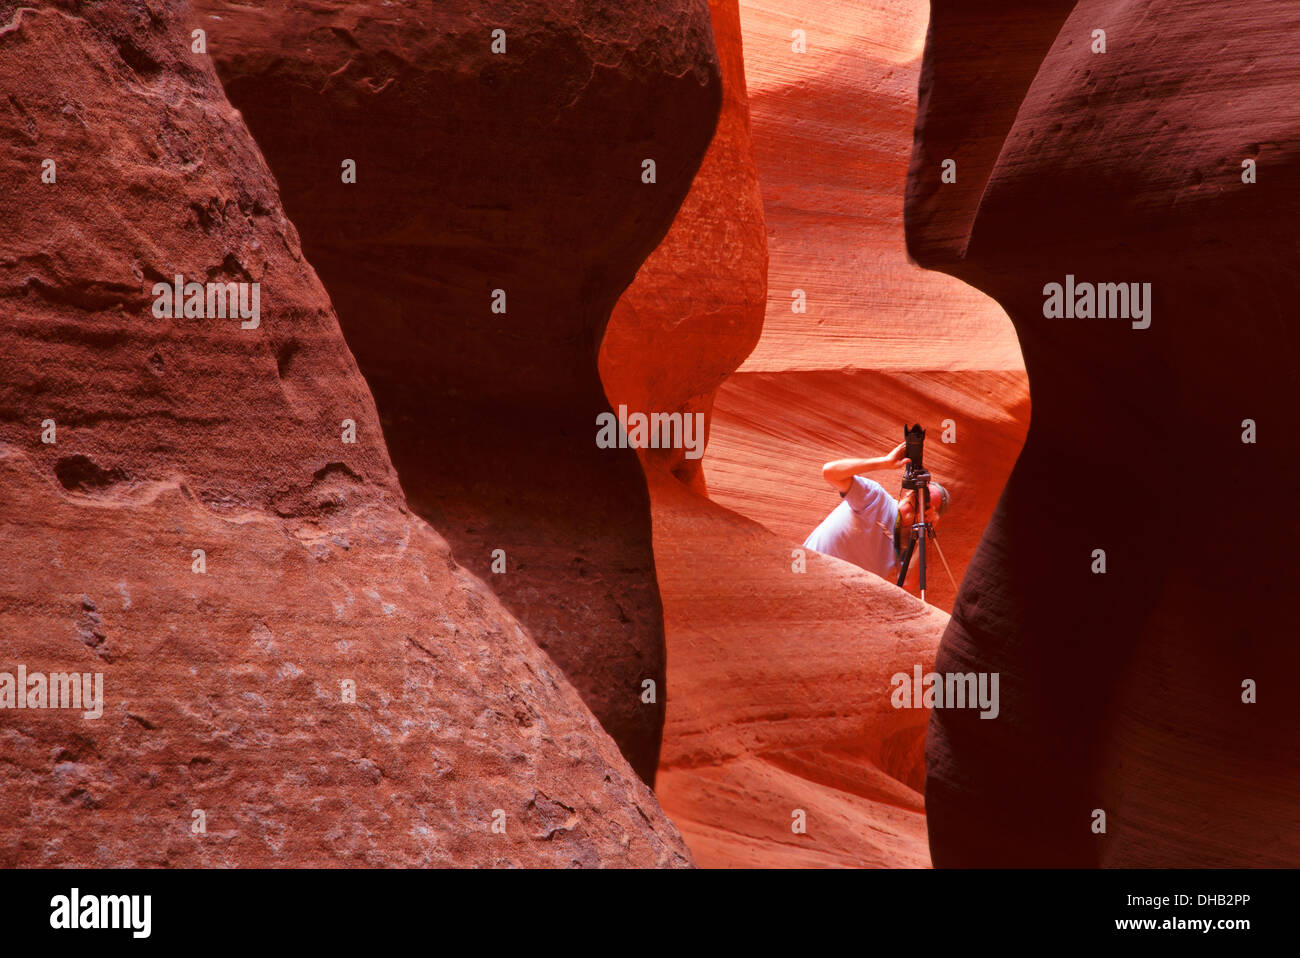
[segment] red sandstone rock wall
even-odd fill
[[[277,177],[310,259],[332,297],[349,344],[375,396],[390,450],[413,509],[447,535],[458,560],[483,577],[568,675],[646,782],[653,782],[663,719],[663,698],[642,702],[643,681],[664,685],[663,640],[645,483],[632,450],[596,449],[596,414],[608,409],[597,367],[597,351],[613,305],[672,221],[713,134],[721,97],[708,12],[704,0],[653,0],[629,13],[616,3],[594,3],[558,10],[539,0],[497,8],[476,1],[331,4],[279,0],[254,7],[226,0],[201,0],[196,6],[229,97],[242,111]],[[342,184],[339,165],[345,157],[357,161],[356,184]],[[505,313],[492,312],[494,290],[505,291]],[[645,159],[656,162],[655,182],[642,182]],[[504,53],[491,50],[496,29],[504,30]]]
[[[742,371],[826,370],[847,368],[990,369],[1017,368],[1021,363],[1013,331],[996,302],[961,283],[909,263],[903,240],[903,191],[910,152],[928,5],[922,0],[860,0],[831,4],[777,0],[741,0],[741,21],[755,148],[770,244],[769,304],[762,339]],[[807,313],[792,312],[792,290],[806,292]],[[805,34],[806,52],[792,50],[797,29]]]
[[[1054,865],[1293,865],[1300,858],[1292,678],[1300,663],[1282,611],[1297,523],[1284,503],[1293,457],[1277,423],[1291,396],[1289,305],[1297,269],[1275,232],[1296,210],[1297,78],[1283,43],[1300,21],[1285,4],[934,2],[907,197],[908,247],[919,262],[983,289],[993,300],[904,261],[899,201],[924,11],[914,2],[742,6],[657,3],[614,18],[603,4],[541,17],[542,4],[512,6],[502,60],[488,46],[501,15],[471,3],[203,3],[193,24],[158,3],[0,5],[0,176],[23,187],[0,202],[0,649],[30,671],[93,670],[105,674],[105,715],[7,710],[0,736],[2,862],[43,865],[658,865],[690,862],[681,837],[568,683],[502,603],[549,649],[648,781],[658,759],[661,708],[641,708],[641,680],[664,678],[655,567],[671,663],[659,795],[704,865]],[[958,500],[943,529],[959,574],[993,512],[951,617],[850,566],[814,554],[801,572],[791,548],[834,501],[815,476],[823,458],[889,448],[903,420],[938,421],[956,418],[957,445],[931,444],[930,463]],[[666,456],[593,451],[593,419],[607,399],[637,407],[714,412],[708,502],[697,462]],[[1066,275],[1152,282],[1153,329],[1044,320],[1041,286]],[[174,276],[264,284],[262,324],[151,317],[151,284]],[[892,708],[890,675],[930,667],[1000,673],[1001,715]],[[206,27],[213,53],[304,227],[305,258],[266,164],[187,32]],[[1035,386],[1035,426],[996,510],[992,504],[1023,437],[1029,406],[1015,343],[994,300],[1011,315]],[[764,295],[764,219],[773,254],[765,333],[741,373],[721,382],[755,343]],[[1227,543],[1251,554],[1243,572],[1221,572]],[[753,161],[745,112],[742,46],[753,102]],[[497,594],[460,567],[429,518]],[[336,300],[359,371],[309,259]],[[1239,442],[1244,416],[1264,423],[1258,444]],[[638,175],[648,151],[660,162],[653,190]],[[344,156],[358,160],[356,185],[338,177]],[[1259,183],[1241,182],[1241,159],[1259,163]],[[1259,682],[1259,704],[1241,703],[1242,681]],[[505,549],[508,573],[492,574],[491,549]],[[1099,26],[1111,49],[1088,49]]]
[[[706,867],[923,867],[929,865],[922,796],[925,710],[892,708],[890,677],[919,665],[928,672],[947,615],[847,563],[810,553],[805,572],[795,572],[790,545],[761,526],[703,499],[664,473],[651,473],[656,559],[664,605],[670,676],[668,711],[657,795],[686,839],[698,863]]]
[[[768,263],[762,201],[753,156],[738,6],[735,0],[720,0],[709,5],[721,70],[723,103],[715,135],[668,234],[642,266],[614,309],[600,351],[600,373],[611,406],[626,405],[630,411],[710,414],[714,391],[756,345],[763,325]],[[661,465],[702,490],[701,458],[687,458],[682,449],[643,451],[648,466]]]
[[[901,440],[902,423],[920,421],[930,429],[926,464],[953,494],[955,504],[940,528],[945,555],[960,579],[1020,448],[1028,422],[1028,389],[1013,329],[996,303],[962,283],[909,263],[903,236],[902,207],[927,6],[918,0],[873,0],[832,5],[743,2],[741,11],[755,147],[771,251],[768,304],[762,338],[753,353],[716,394],[706,473],[711,497],[798,544],[839,501],[820,475],[820,465],[830,459],[884,454]],[[927,599],[949,609],[956,593],[936,560],[931,565]],[[955,424],[956,443],[940,444],[945,419]],[[795,289],[805,294],[806,312],[793,312]],[[898,476],[874,476],[896,494]],[[794,31],[804,31],[805,52],[794,51]]]
[[[889,705],[890,676],[930,661],[947,617],[844,563],[810,554],[806,571],[796,572],[791,542],[683,487],[702,485],[696,462],[652,449],[643,453],[653,506],[655,555],[668,645],[668,712],[657,793],[703,866],[922,866],[928,864],[921,793],[924,710],[895,710]],[[719,380],[738,365],[757,339],[763,319],[767,269],[762,204],[749,135],[739,16],[734,2],[710,5],[723,74],[724,104],[717,134],[672,228],[619,301],[601,349],[601,371],[611,402],[659,410],[708,409]],[[744,490],[788,480],[780,462],[717,460],[710,450],[708,472]],[[744,396],[757,429],[790,425],[790,409],[768,401],[781,382],[750,396],[726,381],[721,393]],[[881,400],[858,392],[850,400],[870,412]],[[811,412],[837,422],[838,410],[819,407]]]
[[[1300,204],[1293,186],[1300,159],[1300,80],[1289,39],[1300,30],[1300,11],[1292,4],[1147,2],[1005,3],[935,1],[923,72],[921,109],[907,195],[908,245],[923,265],[961,277],[998,299],[1015,323],[1033,390],[1034,425],[971,566],[937,658],[939,666],[1001,671],[1005,716],[991,723],[957,712],[934,713],[929,732],[926,798],[933,856],[937,865],[1293,866],[1300,862],[1300,769],[1293,758],[1300,727],[1293,704],[1300,650],[1292,638],[1286,599],[1294,567],[1295,511],[1276,503],[1274,479],[1289,490],[1295,449],[1284,421],[1293,401],[1295,330],[1289,309],[1300,276],[1284,235]],[[1153,296],[1149,328],[1135,330],[1128,319],[1047,319],[1043,287],[1069,274],[1088,282],[1150,282]],[[938,182],[937,158],[959,157],[959,190]],[[1258,422],[1258,441],[1242,443],[1244,419]],[[1242,702],[1245,681],[1258,682],[1258,703]],[[1244,160],[1257,163],[1257,183],[1243,183]],[[1098,808],[1108,816],[1104,835],[1091,828]],[[1106,573],[1093,572],[1097,548],[1106,551]],[[1092,52],[1097,29],[1106,31],[1106,52]]]
[[[380,433],[380,418],[260,154],[205,58],[192,53],[179,2],[0,6],[0,179],[19,186],[0,195],[0,645],[5,670],[102,672],[105,704],[98,720],[65,710],[5,711],[0,730],[0,860],[6,865],[658,865],[690,863],[679,835],[563,676],[480,582],[456,565],[442,537],[408,510]],[[235,320],[153,317],[150,285],[179,273],[191,279],[261,282],[261,325],[244,331]],[[651,231],[658,215],[624,208],[611,214]],[[336,160],[322,144],[298,144],[332,171]],[[623,251],[654,242],[610,230]],[[343,419],[356,422],[356,443],[340,442]],[[378,325],[396,321],[381,302],[369,314]],[[495,809],[505,812],[505,834],[490,831]],[[42,181],[43,159],[55,160],[54,182]],[[204,549],[205,572],[194,572],[194,549]],[[344,700],[343,682],[355,682],[355,705]]]

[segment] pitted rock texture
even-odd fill
[[[0,179],[19,186],[0,197],[0,672],[102,672],[105,704],[98,720],[62,708],[0,712],[0,859],[6,866],[511,865],[674,865],[691,861],[679,835],[564,677],[481,582],[456,565],[440,535],[408,511],[382,439],[378,414],[261,156],[205,56],[193,54],[180,2],[0,4]],[[179,272],[189,279],[261,283],[261,325],[245,331],[237,320],[154,317],[150,286]],[[356,443],[342,443],[342,420],[355,422]],[[55,160],[55,183],[42,182],[43,159]],[[491,831],[496,810],[504,812],[505,834]],[[385,322],[390,308],[376,302],[372,315]]]
[[[1294,758],[1300,723],[1293,705],[1300,658],[1286,611],[1299,521],[1287,506],[1297,445],[1282,421],[1294,398],[1296,333],[1289,309],[1300,283],[1295,257],[1277,232],[1300,212],[1294,184],[1300,161],[1300,71],[1288,41],[1300,28],[1300,9],[1256,0],[1232,4],[1156,2],[1001,3],[934,0],[906,209],[909,247],[922,265],[960,277],[1001,302],[1015,324],[1033,392],[1033,420],[1026,444],[964,581],[937,659],[939,668],[1001,672],[1002,716],[992,723],[960,711],[935,711],[928,735],[926,800],[933,858],[939,866],[1293,866],[1300,862],[1300,767]],[[1043,287],[1069,275],[1082,282],[1151,283],[1150,327],[1136,330],[1129,319],[1047,319]],[[937,158],[949,156],[971,175],[956,192],[938,182]],[[1245,419],[1258,421],[1257,442],[1242,443]],[[1243,160],[1257,163],[1257,183],[1243,183]],[[1258,683],[1257,704],[1242,702],[1246,680]],[[1093,53],[1093,30],[1105,30],[1107,52]],[[1092,830],[1096,809],[1106,813],[1105,834]],[[1105,550],[1106,572],[1095,573],[1095,550]]]
[[[476,0],[318,3],[284,0],[253,6],[228,0],[201,0],[194,6],[226,89],[265,153],[380,410],[386,439],[413,509],[446,534],[459,561],[482,576],[561,666],[643,778],[652,783],[663,721],[663,696],[642,702],[643,681],[665,682],[661,612],[655,583],[646,486],[632,450],[596,449],[596,416],[607,409],[596,356],[612,306],[672,221],[713,134],[722,95],[705,0],[654,0],[629,11],[611,0],[564,6],[521,0],[504,8]],[[356,160],[356,183],[342,183],[341,163]],[[647,159],[654,162],[654,183],[642,182]]]

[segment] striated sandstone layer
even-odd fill
[[[798,544],[839,501],[820,475],[820,464],[833,458],[881,455],[900,442],[903,423],[919,421],[928,428],[927,467],[954,495],[954,508],[943,520],[944,551],[959,580],[1022,443],[1028,422],[1028,389],[1013,329],[996,303],[958,280],[914,266],[905,249],[902,214],[927,4],[918,0],[873,0],[833,6],[763,2],[740,5],[754,134],[771,254],[768,307],[761,341],[739,371],[716,394],[706,474],[711,497]],[[930,565],[928,600],[949,609],[955,592],[937,559]],[[956,442],[942,445],[943,421],[953,421]],[[897,495],[898,475],[872,476]],[[795,51],[795,31],[803,31],[805,52]]]
[[[687,490],[682,483],[703,491],[697,464],[651,450],[643,454],[653,505],[655,554],[668,643],[669,699],[657,794],[705,866],[927,866],[922,795],[924,710],[894,710],[889,701],[892,674],[931,664],[946,617],[845,563],[809,554],[806,572],[796,572],[792,547],[820,517],[797,507],[802,496],[827,509],[825,489],[808,489],[800,470],[849,427],[862,439],[876,426],[892,437],[903,416],[917,414],[902,398],[871,395],[880,380],[863,371],[783,372],[732,376],[720,388],[707,468],[711,492],[768,522],[778,535]],[[708,410],[720,378],[740,364],[762,325],[766,285],[766,241],[755,173],[751,145],[745,127],[745,63],[734,3],[710,5],[723,76],[724,104],[717,135],[672,228],[619,302],[602,346],[601,367],[609,399],[635,408]],[[960,395],[979,422],[965,427],[990,469],[1008,468],[1019,442],[1002,406],[1023,399],[1023,375],[1007,374],[968,396],[961,378],[940,389],[897,373],[889,384],[932,409],[938,396]],[[896,183],[901,191],[908,131],[900,129],[895,144]],[[908,267],[921,285],[961,286]],[[979,529],[974,523],[954,547],[969,549]],[[970,483],[989,499],[979,507],[989,513],[997,490]],[[895,215],[893,254],[901,259],[902,234]],[[783,350],[812,334],[810,326],[782,344]],[[806,471],[819,482],[820,458]],[[826,390],[808,401],[806,388]],[[795,238],[772,231],[773,242]],[[846,423],[845,405],[858,410]]]
[[[1296,331],[1289,314],[1300,284],[1294,253],[1279,239],[1300,211],[1294,180],[1300,166],[1300,69],[1288,40],[1300,30],[1300,9],[1270,2],[935,2],[927,45],[907,210],[909,249],[923,265],[958,276],[999,300],[1016,325],[1033,391],[1033,422],[1025,446],[967,574],[939,653],[939,667],[1000,671],[1004,714],[993,723],[954,711],[933,714],[928,741],[926,799],[934,861],[941,866],[1294,866],[1300,862],[1300,720],[1293,706],[1300,658],[1287,607],[1299,521],[1288,505],[1296,450],[1283,421],[1294,400]],[[1091,283],[1151,283],[1150,327],[1136,330],[1129,319],[1046,319],[1043,286],[1069,276]],[[970,177],[955,191],[938,181],[938,158],[957,155]],[[1241,441],[1247,418],[1258,423],[1257,442]],[[1097,29],[1106,31],[1106,52],[1092,52]],[[1246,160],[1255,162],[1257,182],[1242,181]],[[1257,703],[1242,701],[1247,682],[1257,683]],[[1105,574],[1095,572],[1095,549],[1105,552]],[[1094,830],[1097,809],[1106,814],[1105,833]]]
[[[862,0],[833,4],[784,0],[741,0],[741,19],[756,162],[762,188],[771,259],[768,305],[762,340],[741,368],[743,372],[872,368],[951,369],[1013,369],[1022,366],[1013,330],[995,301],[962,283],[909,262],[903,236],[903,194],[908,166],[927,9],[926,0]],[[793,312],[793,290],[805,292],[807,312]],[[792,50],[797,29],[806,36],[806,53]]]
[[[648,704],[641,699],[645,680],[664,685],[663,636],[644,479],[632,450],[596,449],[596,416],[609,408],[598,373],[598,349],[613,305],[671,224],[713,134],[721,99],[718,64],[705,0],[651,0],[629,11],[611,0],[555,8],[542,0],[520,0],[502,9],[478,0],[318,3],[278,0],[253,7],[231,0],[199,0],[196,9],[227,92],[243,113],[279,182],[287,209],[302,231],[304,250],[329,290],[351,349],[374,393],[390,451],[413,509],[446,534],[459,561],[481,575],[567,674],[642,777],[653,783],[663,720],[663,696]],[[342,182],[341,163],[356,162],[356,183]],[[644,182],[647,159],[655,163],[653,182]]]
[[[740,373],[728,381],[715,406],[708,474],[714,500],[758,521],[793,545],[801,543],[841,499],[823,479],[820,470],[825,460],[887,451],[902,440],[902,423],[919,421],[930,425],[924,464],[949,490],[955,504],[938,525],[940,548],[958,581],[1001,494],[1001,484],[1019,452],[1029,417],[1025,377],[1021,371],[894,371],[861,369]],[[956,592],[934,548],[927,555],[927,601],[950,610]],[[899,473],[873,473],[893,496],[901,491]],[[941,441],[943,420],[952,420],[957,442],[946,444]],[[917,593],[918,562],[912,562],[906,586]]]
[[[664,603],[671,683],[657,796],[688,842],[697,862],[705,867],[928,867],[922,787],[926,710],[892,707],[890,676],[929,668],[947,615],[845,562],[809,553],[805,572],[796,572],[790,545],[755,523],[707,501],[665,473],[651,471],[656,557]]]
[[[685,488],[702,486],[698,462],[669,451],[648,450],[642,453],[653,502],[655,554],[669,651],[669,706],[657,792],[701,864],[712,867],[921,866],[928,864],[921,793],[925,711],[891,708],[889,677],[923,662],[928,669],[945,617],[841,562],[812,555],[805,572],[795,572],[791,548],[778,537]],[[710,4],[723,79],[724,102],[717,133],[671,229],[615,308],[601,352],[601,371],[609,399],[635,410],[708,411],[715,388],[755,344],[763,321],[767,262],[761,200],[752,156],[737,5],[727,0]],[[738,481],[765,481],[769,474],[756,471]]]
[[[4,711],[0,727],[0,861],[7,866],[654,865],[690,863],[680,836],[561,673],[482,584],[455,564],[441,536],[407,510],[371,398],[251,136],[225,98],[207,57],[192,54],[180,2],[0,5],[0,177],[18,186],[0,200],[0,671],[102,673],[103,716],[87,720],[76,709]],[[180,273],[192,281],[260,282],[261,324],[242,330],[238,320],[154,316],[151,285]],[[355,422],[356,443],[341,442],[344,419]],[[504,813],[505,834],[491,831],[497,809]]]

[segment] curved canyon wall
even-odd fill
[[[821,8],[744,2],[738,11],[755,160],[771,257],[762,338],[742,366],[715,390],[706,467],[708,502],[698,471],[675,473],[695,488],[689,492],[647,456],[655,528],[655,550],[668,644],[670,691],[658,796],[706,866],[928,866],[922,795],[925,709],[893,709],[891,676],[931,668],[953,590],[934,561],[926,607],[868,572],[795,548],[838,500],[820,477],[820,463],[836,456],[882,454],[898,442],[901,424],[919,419],[932,428],[926,458],[959,503],[944,523],[944,548],[959,578],[1020,448],[1028,421],[1028,389],[1014,334],[997,304],[961,283],[909,264],[902,230],[902,203],[925,18],[925,4],[865,2]],[[601,354],[604,372],[624,302],[639,297],[627,316],[657,326],[641,342],[688,323],[727,295],[738,306],[761,297],[751,284],[698,282],[691,270],[718,257],[707,234],[660,275],[688,280],[706,308],[656,312],[647,307],[670,281],[643,273],[625,295]],[[670,367],[660,353],[624,350],[646,381],[695,376],[708,343],[695,334]],[[727,42],[714,4],[715,29],[727,87]],[[956,422],[957,443],[939,441],[946,418]],[[803,290],[805,311],[792,312],[792,291]],[[691,218],[689,198],[673,229]],[[699,391],[716,381],[698,373]]]
[[[6,866],[625,865],[690,864],[680,836],[567,681],[485,586],[454,563],[444,539],[408,509],[381,435],[379,415],[259,152],[205,57],[194,53],[180,2],[0,5],[1,177],[20,188],[0,195],[0,632],[6,712],[0,739],[0,859]],[[674,34],[680,59],[657,58],[627,84],[662,101],[684,153],[663,152],[660,199],[614,204],[602,235],[610,258],[549,289],[587,290],[566,303],[539,354],[580,367],[557,343],[600,327],[599,303],[612,296],[639,249],[649,249],[693,166],[689,130],[709,127],[710,65],[706,26]],[[258,321],[158,315],[154,288],[181,274],[187,281],[260,284]],[[414,302],[372,302],[365,316],[419,358]],[[100,707],[55,708],[44,676],[85,672]],[[388,252],[400,290],[402,237],[436,246],[407,220],[382,235],[337,222],[335,238],[351,229]],[[384,174],[430,157],[360,154],[379,197]],[[543,338],[544,328],[494,326],[477,312],[462,319],[491,338]],[[335,151],[307,138],[299,145],[338,181]],[[26,711],[14,711],[11,669],[27,672]],[[522,282],[511,290],[525,318],[539,287]],[[441,341],[450,366],[471,337]],[[486,469],[497,496],[526,496]],[[556,228],[586,207],[556,205]],[[612,129],[611,143],[634,143],[636,130]],[[58,704],[73,704],[70,682],[58,679]],[[667,64],[683,79],[649,79]],[[535,387],[522,374],[501,392]],[[446,264],[469,255],[442,248]],[[490,204],[476,215],[507,219]]]
[[[613,305],[672,221],[713,134],[721,95],[708,11],[704,0],[654,0],[629,13],[614,3],[588,3],[558,11],[538,0],[495,11],[478,1],[332,4],[282,0],[253,7],[230,0],[200,0],[196,7],[225,87],[264,150],[311,261],[329,291],[350,346],[375,396],[390,451],[413,509],[446,535],[458,560],[483,578],[567,674],[642,777],[653,783],[663,720],[663,694],[643,702],[644,682],[665,683],[661,608],[655,580],[646,484],[632,450],[596,448],[596,416],[609,408],[598,373],[598,349]],[[341,163],[356,161],[355,184],[342,183]]]
[[[673,413],[711,417],[714,392],[754,348],[762,331],[768,266],[762,198],[754,162],[738,6],[735,0],[712,0],[709,8],[720,65],[723,100],[715,135],[669,232],[643,265],[616,304],[600,349],[600,375],[610,403],[633,411]],[[701,492],[703,488],[702,458],[681,448],[640,450],[646,470],[666,469]]]
[[[1290,4],[1145,2],[1005,3],[934,0],[907,200],[909,249],[923,265],[963,278],[1001,302],[1015,324],[1033,389],[1033,422],[1023,451],[969,569],[940,650],[938,668],[999,671],[1004,715],[990,723],[958,710],[933,713],[929,730],[926,796],[932,851],[936,865],[1293,866],[1300,862],[1300,771],[1294,755],[1300,722],[1291,704],[1300,657],[1284,607],[1298,521],[1287,503],[1295,457],[1282,420],[1293,399],[1295,330],[1289,314],[1300,271],[1281,234],[1300,204],[1292,184],[1300,159],[1300,71],[1286,41],[1300,30],[1300,11]],[[1150,284],[1145,318],[1129,310],[1103,318],[1051,317],[1049,284],[1068,282]],[[940,182],[941,158],[957,158],[957,186]]]
[[[656,557],[668,639],[670,690],[657,797],[686,839],[697,862],[703,867],[924,867],[929,865],[923,797],[926,708],[893,708],[891,676],[929,670],[948,615],[849,563],[807,552],[800,570],[789,543],[755,522],[712,503],[663,473],[650,473]]]
[[[655,555],[668,645],[668,711],[657,793],[704,866],[921,866],[928,865],[922,797],[925,709],[892,709],[890,676],[920,664],[928,671],[947,616],[850,565],[811,553],[797,559],[791,542],[705,498],[699,463],[671,450],[642,451],[653,506]],[[708,413],[719,381],[738,366],[758,340],[766,308],[767,245],[745,86],[745,64],[752,59],[737,3],[724,0],[710,4],[725,96],[717,134],[668,235],[644,265],[614,311],[601,352],[601,371],[610,400],[637,408]],[[780,464],[745,462],[744,483],[778,482]],[[773,427],[789,424],[788,410],[775,410]],[[707,468],[711,478],[718,468],[712,444]],[[729,378],[719,394],[735,390]],[[757,418],[774,412],[757,407]]]
[[[916,0],[861,0],[832,7],[721,0],[512,4],[199,0],[0,3],[0,176],[20,186],[0,199],[0,533],[1,862],[12,865],[377,865],[1046,866],[1293,865],[1300,859],[1300,724],[1288,700],[1300,658],[1279,608],[1292,568],[1291,460],[1280,415],[1291,394],[1289,298],[1299,276],[1276,232],[1300,201],[1288,187],[1300,154],[1299,72],[1281,41],[1300,26],[1289,5],[965,0]],[[916,419],[931,427],[926,462],[956,499],[940,531],[961,592],[931,563],[931,606],[850,565],[797,547],[836,500],[817,469],[826,458],[885,452]],[[710,456],[597,446],[596,415],[618,408],[704,417]],[[1000,710],[895,708],[891,677],[916,670],[999,674]],[[1046,283],[1150,283],[1146,317],[1049,318]],[[175,280],[259,288],[257,319],[161,312],[157,296]],[[5,673],[102,675],[101,716],[51,705],[68,680],[22,689]],[[1205,557],[1229,543],[1231,572]]]
[[[963,283],[910,263],[903,234],[903,202],[928,4],[922,0],[858,0],[830,5],[747,0],[740,5],[755,147],[771,253],[768,303],[761,341],[742,366],[717,392],[706,472],[711,497],[798,544],[840,500],[819,474],[822,463],[834,458],[882,455],[900,442],[903,423],[920,422],[929,428],[925,464],[953,495],[954,505],[939,529],[944,552],[959,580],[1022,445],[1029,418],[1028,386],[1013,329],[996,303]],[[940,564],[933,561],[926,600],[950,610],[955,593]],[[897,495],[899,477],[880,473],[874,477]],[[942,442],[945,421],[952,424],[948,443]]]

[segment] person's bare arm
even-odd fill
[[[853,476],[868,472],[905,467],[911,461],[904,457],[905,443],[901,443],[884,457],[843,459],[825,463],[821,470],[825,480],[842,493],[850,488]]]

